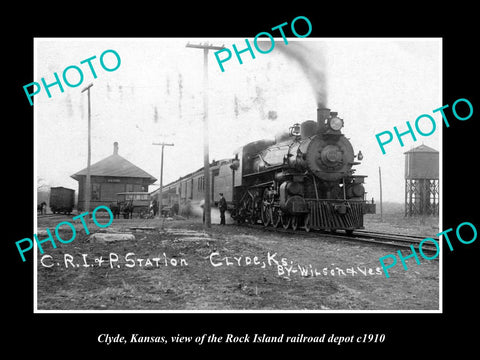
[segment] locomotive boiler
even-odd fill
[[[360,151],[356,155],[350,142],[341,131],[345,123],[337,113],[320,107],[317,111],[317,121],[309,120],[291,127],[289,133],[277,136],[275,140],[261,140],[247,144],[236,152],[234,161],[230,166],[234,172],[233,179],[233,201],[235,205],[231,216],[239,223],[245,222],[256,223],[260,221],[266,226],[271,226],[297,229],[301,227],[309,232],[311,228],[334,231],[340,228],[351,234],[355,229],[363,228],[363,214],[375,212],[375,204],[365,201],[364,175],[355,175],[354,166],[359,164],[363,157]]]

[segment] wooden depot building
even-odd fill
[[[144,192],[148,193],[148,186],[155,182],[156,178],[146,172],[119,155],[118,154],[118,143],[115,141],[114,146],[113,154],[105,158],[90,166],[91,182],[91,188],[90,211],[101,205],[107,205],[117,201],[117,193],[128,192]],[[86,180],[87,168],[84,169],[70,176],[79,182],[78,199],[78,211],[85,211],[85,200],[84,195]]]

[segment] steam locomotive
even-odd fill
[[[238,150],[230,166],[233,172],[233,209],[231,215],[238,223],[256,223],[260,221],[266,226],[300,228],[305,230],[316,229],[335,231],[341,228],[350,234],[356,229],[363,228],[363,215],[367,213],[375,213],[375,203],[365,201],[364,175],[354,175],[353,166],[358,165],[363,157],[361,150],[356,155],[350,142],[341,131],[344,123],[337,113],[320,107],[317,111],[317,122],[310,120],[291,126],[289,133],[272,140],[261,140],[247,144]]]
[[[309,230],[314,229],[335,231],[341,229],[351,234],[355,229],[363,228],[363,215],[367,213],[375,213],[375,204],[365,200],[364,176],[354,174],[353,166],[358,165],[363,157],[362,153],[355,154],[351,142],[341,133],[344,123],[337,113],[320,107],[317,111],[317,121],[310,120],[292,126],[287,133],[277,136],[275,140],[260,140],[245,145],[236,151],[233,158],[214,161],[210,164],[211,190],[211,203],[216,204],[218,193],[224,193],[232,218],[239,224],[246,222],[256,224],[260,222],[267,226]],[[163,187],[163,206],[171,207],[177,203],[180,208],[198,205],[203,200],[205,187],[203,167]],[[150,195],[156,197],[156,191]]]

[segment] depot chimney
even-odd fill
[[[118,142],[114,142],[113,146],[114,145],[113,153],[114,155],[118,155]]]

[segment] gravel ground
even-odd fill
[[[91,232],[132,233],[135,240],[106,242],[93,239],[83,232],[81,223],[77,223],[77,236],[70,244],[59,244],[57,249],[48,248],[46,243],[44,255],[38,253],[37,275],[38,285],[37,310],[322,310],[439,310],[439,260],[423,261],[419,266],[414,259],[407,260],[408,270],[404,270],[400,263],[390,271],[390,279],[384,276],[378,259],[397,250],[391,247],[343,241],[321,234],[312,235],[275,233],[258,228],[213,225],[210,230],[204,231],[200,221],[196,218],[187,220],[167,220],[162,224],[162,220],[117,219],[106,229],[99,229],[93,224],[89,225]],[[38,219],[39,234],[46,226],[53,230],[58,223],[69,218],[56,216]],[[391,229],[400,224],[390,225],[366,217],[366,228],[373,230],[387,227]],[[431,235],[432,225],[428,224],[421,230]],[[68,240],[71,235],[60,231],[61,236]],[[135,231],[129,227],[141,227]]]

